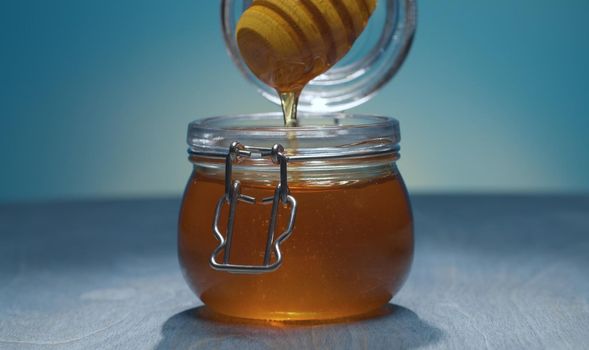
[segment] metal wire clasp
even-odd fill
[[[279,246],[292,234],[296,216],[297,203],[294,197],[290,195],[287,178],[287,167],[288,159],[284,154],[284,149],[282,145],[276,144],[271,148],[249,147],[234,141],[230,146],[225,165],[225,193],[217,202],[213,224],[213,233],[220,243],[213,252],[210,259],[212,269],[234,273],[245,273],[256,274],[274,271],[279,268],[282,262],[282,254]],[[268,231],[263,264],[259,265],[239,265],[230,263],[236,208],[239,201],[249,204],[256,204],[256,198],[241,193],[241,184],[239,180],[232,180],[232,165],[242,157],[253,158],[261,158],[270,157],[273,163],[280,165],[280,180],[275,189],[273,196],[261,199],[261,204],[272,204],[272,208]],[[280,202],[290,206],[290,218],[286,229],[275,240],[275,233],[279,206]],[[226,237],[220,232],[219,225],[222,208],[227,203],[229,207],[229,212]],[[217,262],[217,256],[224,251],[223,262]],[[272,262],[272,251],[276,257]]]

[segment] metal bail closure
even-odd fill
[[[210,259],[210,265],[213,269],[233,273],[257,274],[275,271],[279,268],[282,262],[282,254],[279,246],[292,234],[295,222],[297,205],[295,198],[290,195],[287,179],[287,165],[288,159],[284,154],[284,147],[278,143],[271,148],[249,147],[236,142],[232,142],[226,159],[225,178],[225,193],[217,202],[213,224],[213,233],[220,243],[213,252]],[[272,197],[268,197],[261,200],[261,204],[272,204],[271,217],[270,217],[263,264],[259,265],[239,265],[230,263],[232,243],[236,210],[239,201],[249,204],[256,204],[256,198],[242,194],[240,180],[232,180],[232,167],[233,163],[244,157],[249,158],[271,158],[272,162],[280,166],[280,179]],[[290,207],[290,218],[286,229],[275,240],[275,233],[280,202]],[[227,230],[225,237],[220,231],[219,224],[222,208],[226,203],[229,207]],[[223,262],[218,262],[217,257],[224,251]],[[275,259],[271,258],[274,253]]]

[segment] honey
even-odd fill
[[[294,92],[279,92],[279,96],[281,101],[281,105],[283,114],[284,125],[288,127],[295,127],[298,125],[297,118],[297,114],[298,100],[300,92],[296,91]]]
[[[179,255],[185,277],[196,294],[212,311],[232,317],[274,320],[314,320],[343,318],[368,313],[386,304],[402,285],[410,268],[413,251],[413,234],[412,217],[404,184],[391,161],[388,169],[378,176],[348,182],[326,181],[290,181],[289,186],[298,203],[296,230],[282,245],[284,259],[279,271],[263,274],[232,274],[212,269],[209,265],[211,253],[219,243],[211,233],[211,218],[215,210],[215,201],[224,194],[224,183],[221,177],[207,175],[196,167],[187,185],[180,216],[179,237]],[[240,203],[237,210],[231,255],[232,264],[259,264],[263,263],[270,207]],[[275,187],[253,180],[242,180],[242,193],[259,198],[272,196]],[[285,227],[288,210],[284,208],[279,212],[278,223],[279,231]],[[227,214],[225,209],[221,222],[225,223]]]

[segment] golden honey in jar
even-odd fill
[[[266,98],[278,104],[284,101],[286,127],[281,113],[273,113],[205,118],[191,123],[188,132],[189,157],[193,170],[186,187],[180,213],[178,239],[179,259],[186,281],[208,310],[221,315],[245,319],[290,321],[342,319],[369,314],[385,306],[400,289],[408,275],[413,255],[413,226],[411,209],[405,186],[397,167],[400,137],[398,122],[393,118],[342,112],[368,100],[396,73],[409,50],[415,29],[415,0],[360,1],[334,2],[302,2],[298,12],[283,11],[284,2],[222,0],[221,10],[225,42],[235,64]],[[245,21],[238,25],[242,13],[254,5],[252,21],[259,21],[264,11],[277,23],[295,15],[310,20],[318,17],[311,7],[321,4],[333,9],[321,15],[329,22],[316,32],[286,31],[296,45],[283,46],[282,36],[272,41],[280,54],[316,53],[308,57],[332,57],[316,70],[296,70],[296,63],[270,67],[258,50],[265,41],[253,41],[251,30],[273,33],[283,29],[311,29],[323,22],[288,21],[274,29]],[[302,37],[337,47],[336,51],[311,44]],[[353,26],[346,25],[356,12],[361,14]],[[346,40],[326,40],[346,32]],[[297,102],[299,111],[310,113],[295,117]],[[265,71],[273,71],[268,80]],[[231,103],[232,96],[223,96]]]
[[[259,114],[242,116],[209,118],[191,123],[188,134],[189,151],[193,169],[184,194],[179,223],[179,256],[185,278],[198,297],[213,312],[232,317],[267,320],[320,320],[352,317],[369,313],[387,304],[405,281],[411,264],[413,252],[413,227],[411,211],[405,186],[396,165],[399,154],[399,123],[391,118],[363,115],[325,114],[318,116],[302,115],[297,128],[283,127],[281,114]],[[237,182],[240,194],[251,199],[235,201],[233,214],[226,196]],[[284,170],[273,158],[270,149],[275,145],[279,145],[287,165]],[[238,139],[244,153],[228,157],[232,145]],[[278,188],[286,188],[294,203],[281,200]],[[279,257],[275,244],[292,223],[292,232],[278,245]],[[273,201],[277,201],[274,230],[269,230],[272,221]],[[213,233],[215,223],[226,245]],[[227,162],[231,168],[227,178]]]

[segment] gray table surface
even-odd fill
[[[416,256],[410,277],[385,314],[377,318],[348,323],[297,326],[228,324],[208,318],[200,303],[183,281],[176,258],[176,225],[179,201],[170,199],[74,202],[0,205],[0,349],[7,349],[73,349],[262,348],[417,348],[580,349],[589,347],[589,196],[453,196],[413,196],[416,225]]]

